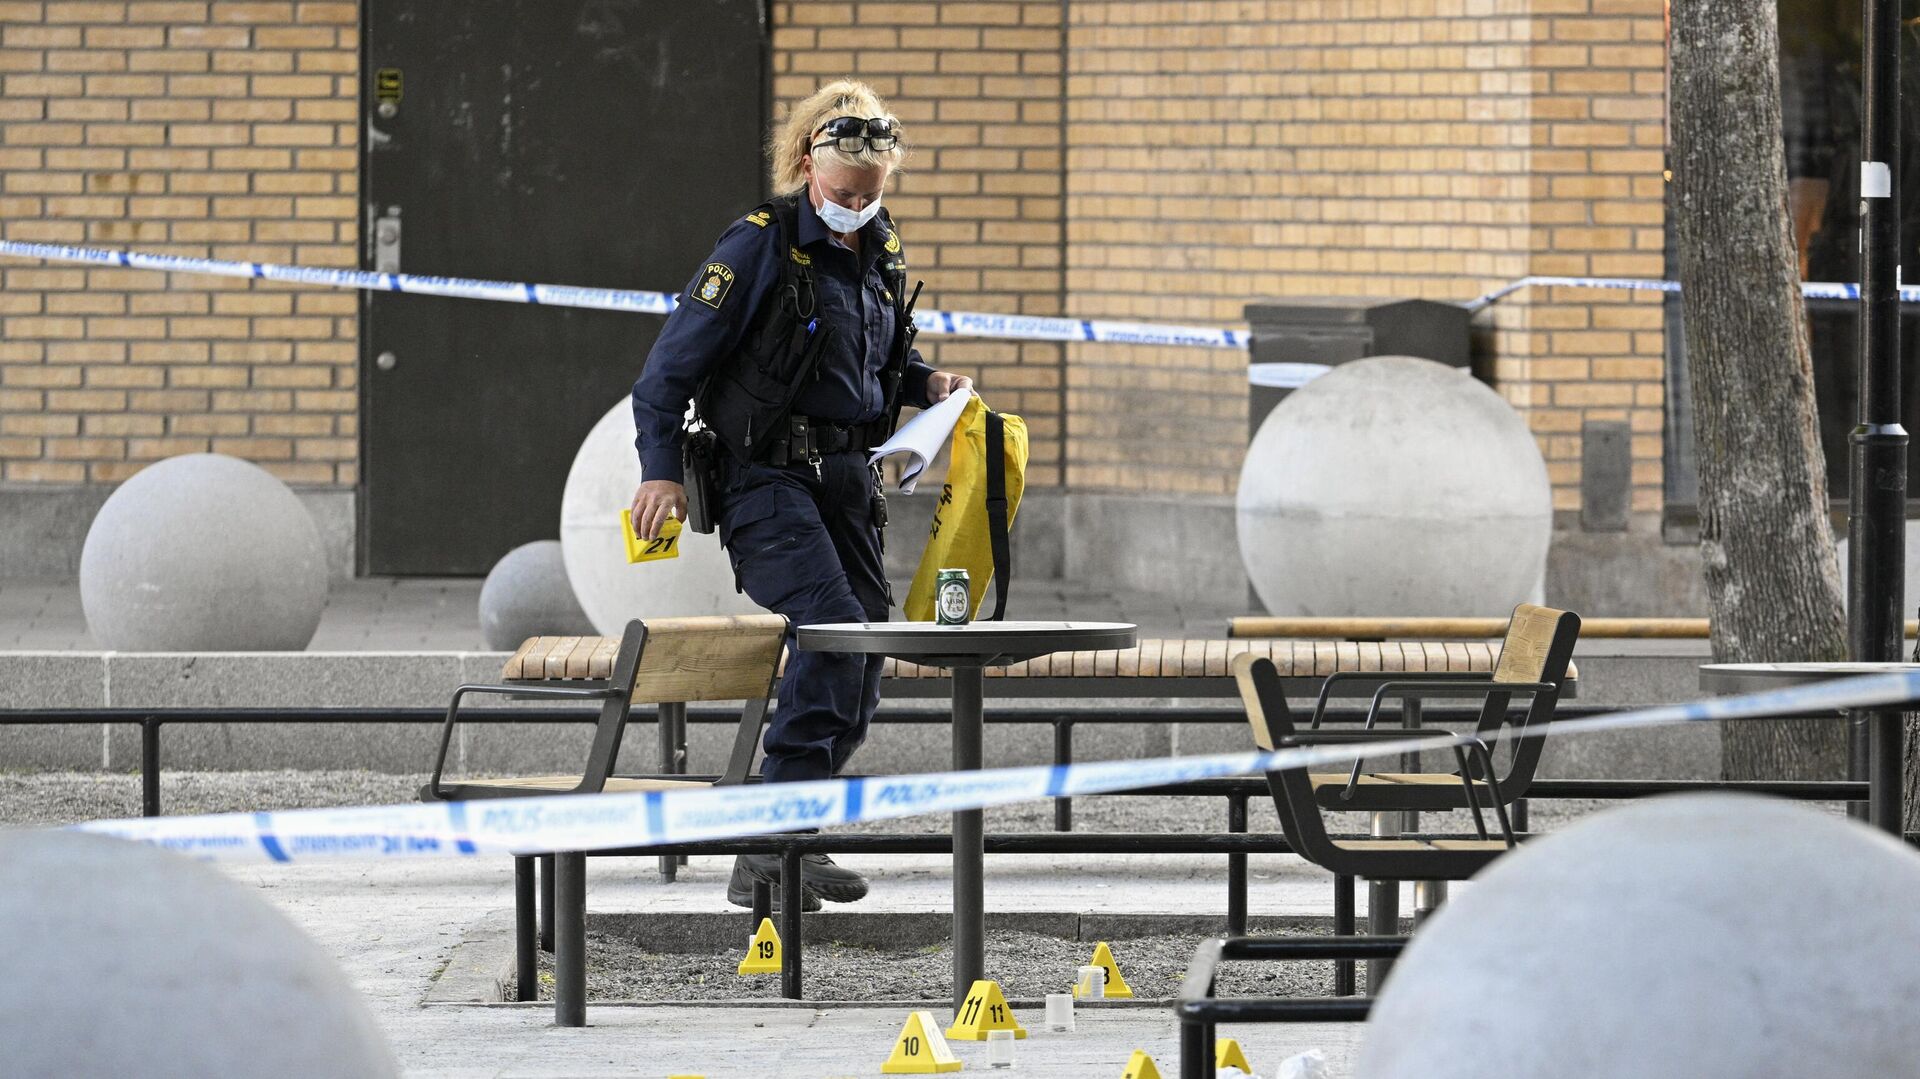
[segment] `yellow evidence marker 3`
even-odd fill
[[[1027,1038],[1027,1031],[1016,1022],[998,983],[992,980],[982,979],[974,981],[953,1022],[946,1032],[946,1037],[958,1040],[985,1041],[988,1031],[1002,1029],[1013,1031],[1016,1039]]]
[[[771,918],[763,918],[751,942],[746,956],[736,969],[739,975],[779,973],[782,967],[781,942]]]
[[[1164,1079],[1151,1056],[1143,1050],[1134,1050],[1119,1079]]]
[[[932,1013],[922,1010],[911,1013],[894,1045],[891,1055],[881,1068],[882,1074],[930,1074],[960,1071],[964,1065],[954,1055],[946,1042]]]
[[[632,564],[679,557],[679,541],[683,526],[677,518],[669,517],[663,522],[658,537],[652,540],[642,540],[637,536],[632,524],[631,513],[630,509],[621,511],[622,530],[628,562]]]
[[[1105,998],[1132,998],[1135,994],[1122,975],[1107,942],[1098,942],[1088,965],[1102,967],[1106,972],[1106,982],[1104,992]],[[1076,997],[1081,996],[1080,986],[1076,984],[1073,989]]]

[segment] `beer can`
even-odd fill
[[[939,625],[962,625],[970,622],[971,606],[969,572],[964,568],[941,568],[937,573],[935,594],[936,620]]]

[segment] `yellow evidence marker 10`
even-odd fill
[[[1132,998],[1135,994],[1120,972],[1107,941],[1097,942],[1096,948],[1088,965],[1102,967],[1106,972],[1106,980],[1104,994],[1106,998]],[[1073,989],[1076,997],[1081,996],[1080,986],[1076,984]]]
[[[1151,1057],[1144,1050],[1134,1050],[1120,1079],[1163,1079],[1162,1074]]]
[[[1016,1039],[1027,1038],[1027,1031],[1016,1022],[998,983],[992,980],[982,979],[974,982],[946,1033],[946,1037],[959,1040],[985,1041],[989,1030],[1003,1029],[1013,1031]]]
[[[1236,1039],[1230,1038],[1222,1038],[1216,1040],[1216,1054],[1215,1065],[1216,1069],[1234,1067],[1250,1075],[1254,1070]]]
[[[669,517],[663,523],[658,537],[652,540],[642,540],[637,536],[632,524],[631,509],[621,510],[622,533],[625,543],[627,559],[630,564],[679,557],[679,540],[683,526],[677,518]]]
[[[763,918],[750,944],[747,955],[739,965],[737,973],[741,975],[780,973],[782,965],[781,942],[771,918]]]
[[[932,1012],[923,1010],[911,1013],[896,1042],[889,1058],[881,1067],[882,1074],[930,1074],[960,1071],[963,1063],[955,1057],[941,1033]]]

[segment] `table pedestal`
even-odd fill
[[[984,849],[983,810],[955,811],[952,822],[953,848],[953,1004],[957,1012],[974,981],[986,977],[984,965]],[[962,772],[978,770],[982,765],[983,719],[983,669],[979,666],[952,667],[952,738],[953,770]]]

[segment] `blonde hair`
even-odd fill
[[[784,121],[777,125],[768,142],[772,185],[776,193],[788,193],[806,185],[803,161],[810,151],[818,164],[840,164],[859,169],[886,168],[897,169],[907,158],[903,142],[886,151],[876,151],[866,146],[850,154],[831,144],[816,151],[810,149],[815,131],[838,116],[885,117],[899,123],[870,85],[847,78],[827,84],[791,107]]]

